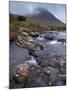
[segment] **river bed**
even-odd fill
[[[65,36],[65,32],[57,32],[56,37],[55,39],[51,40],[46,40],[46,37],[44,40],[44,36],[45,35],[40,34],[39,36],[39,37],[33,39],[36,41],[41,43],[46,47],[42,50],[36,51],[35,53],[37,56],[37,58],[31,55],[29,55],[29,53],[27,49],[26,48],[22,48],[17,46],[15,41],[11,42],[10,45],[10,79],[12,79],[12,74],[14,67],[18,65],[23,63],[23,62],[38,64],[35,62],[38,62],[37,59],[42,60],[46,58],[50,59],[49,58],[56,55],[61,56],[65,56],[66,52],[65,54],[66,49],[66,45],[65,38],[66,40]],[[62,40],[58,41],[58,38]],[[42,35],[41,38],[40,36],[41,35]],[[62,41],[63,39],[64,41],[65,42]]]

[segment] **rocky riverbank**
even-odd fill
[[[37,87],[54,86],[59,86],[66,85],[66,56],[65,52],[66,44],[65,32],[52,31],[48,31],[44,33],[39,33],[35,32],[37,33],[28,32],[28,30],[23,30],[23,27],[20,31],[20,33],[18,37],[17,35],[17,40],[11,44],[10,49],[10,88],[22,88]]]

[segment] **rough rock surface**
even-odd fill
[[[26,79],[28,75],[29,71],[29,69],[30,65],[28,64],[24,64],[26,63],[22,64],[21,64],[16,67],[15,68],[13,72],[13,76],[17,82],[21,82],[21,81]]]

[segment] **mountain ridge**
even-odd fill
[[[49,25],[58,26],[64,26],[64,23],[55,17],[51,12],[46,9],[43,9],[39,8],[35,10],[39,12],[40,13],[28,15],[27,17],[27,21],[29,21],[42,24],[44,25],[48,25],[49,27]]]

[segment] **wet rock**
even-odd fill
[[[27,80],[27,79],[29,72],[29,65],[27,64],[21,64],[17,66],[16,66],[13,71],[12,73],[13,75],[12,79],[10,81],[10,87],[11,89],[18,88],[23,88]]]
[[[16,41],[16,44],[21,47],[26,48],[32,50],[40,50],[41,48],[41,51],[44,47],[44,45],[40,43],[34,41],[32,37],[26,35],[24,36],[20,35],[20,37],[19,35]]]
[[[29,50],[36,50],[34,51],[38,50],[42,50],[44,47],[44,45],[40,43],[36,42],[32,41],[34,42],[30,42],[31,46],[30,44]]]
[[[36,55],[35,50],[28,50],[29,55],[34,56],[36,59],[37,57],[37,53]]]
[[[37,61],[38,65],[42,66],[40,67],[45,67],[49,65],[48,60],[46,58],[43,62],[43,60],[39,60]]]
[[[47,66],[51,66],[56,68],[58,66],[57,63],[56,57],[51,56],[47,55],[46,57],[40,56],[38,56],[37,60],[38,64],[42,66],[42,67]]]
[[[48,86],[48,75],[45,74],[40,66],[36,66],[38,67],[34,66],[33,68],[33,65],[30,69],[30,72],[28,78],[27,83],[25,87],[43,87]]]
[[[56,57],[57,64],[60,68],[61,72],[65,70],[66,68],[65,69],[66,63],[65,57],[59,56],[60,57]]]
[[[52,84],[52,83],[56,81],[58,78],[57,78],[60,71],[56,68],[50,67],[46,67],[45,69],[44,67],[44,72],[48,74],[49,76],[49,86],[51,82],[51,86]]]
[[[67,41],[64,39],[58,39],[58,42],[62,42],[63,43]]]
[[[39,35],[39,33],[37,32],[30,32],[30,36],[34,37],[38,37]]]
[[[49,76],[49,81],[48,85],[51,86],[55,86],[53,85],[58,86],[65,85],[66,81],[66,75],[61,73],[58,68],[49,67],[45,67],[47,68],[44,68],[44,72],[48,74]]]
[[[40,43],[33,40],[33,36],[30,35],[30,33],[32,34],[32,33],[36,35],[40,34],[36,32],[29,32],[31,33],[28,32],[30,31],[25,28],[21,28],[23,29],[19,30],[19,35],[17,37],[16,44],[20,47],[26,48],[32,50],[39,50],[44,48],[44,45]]]
[[[47,40],[54,40],[54,37],[52,36],[48,36],[44,38]]]
[[[66,66],[65,64],[63,68],[60,68],[62,74],[66,74]]]
[[[49,66],[51,66],[59,69],[63,69],[64,68],[66,64],[65,65],[66,61],[65,63],[66,59],[65,61],[64,56],[63,57],[61,56],[52,56],[49,60]]]
[[[14,70],[13,73],[13,77],[16,82],[20,82],[19,83],[24,81],[27,77],[29,73],[29,69],[30,65],[28,64],[22,64],[18,65]]]

